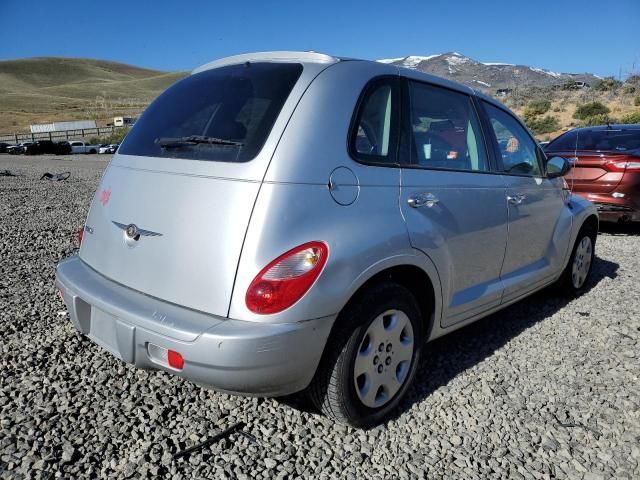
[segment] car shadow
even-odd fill
[[[500,311],[426,344],[421,362],[411,387],[390,418],[395,419],[440,388],[468,369],[481,362],[525,330],[551,316],[569,303],[572,299],[559,295],[552,285]],[[605,260],[596,256],[590,277],[584,293],[589,291],[605,278],[616,278],[619,264]],[[307,397],[302,393],[276,399],[291,407],[310,413],[318,413]],[[578,312],[586,316],[591,312]]]
[[[412,386],[392,418],[396,418],[441,387],[447,384],[461,373],[481,362],[521,333],[536,324],[548,318],[567,305],[572,299],[560,294],[550,286],[502,310],[427,344],[418,370]],[[586,294],[605,278],[616,278],[619,264],[601,258],[596,256],[588,283],[583,294]],[[587,316],[592,312],[577,312],[581,315]]]
[[[607,234],[617,236],[640,236],[640,222],[613,223],[607,222],[601,222],[599,226],[599,233]]]

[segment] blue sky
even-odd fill
[[[107,1],[79,0],[0,0],[0,59],[40,56],[63,56],[107,59],[165,70],[187,70],[213,59],[237,53],[266,50],[312,50],[338,55],[374,59],[456,51],[482,61],[518,63],[567,72],[591,72],[601,75],[618,75],[640,70],[640,0],[513,0],[333,1],[265,1],[111,0]]]

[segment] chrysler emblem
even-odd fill
[[[126,227],[126,228],[125,232],[128,237],[133,239],[139,235],[137,226],[135,224],[131,224]]]
[[[139,227],[134,224],[126,224],[114,221],[111,222],[123,231],[128,239],[137,240],[142,236],[154,237],[158,236],[162,236],[162,234],[157,232],[152,231],[139,228]]]

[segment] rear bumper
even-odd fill
[[[56,285],[63,297],[73,323],[77,330],[122,360],[139,368],[164,370],[192,381],[218,390],[234,393],[264,396],[282,396],[304,389],[310,382],[315,372],[335,316],[289,324],[269,324],[226,319],[198,312],[150,297],[113,282],[94,271],[77,257],[71,257],[58,264],[56,275]],[[184,368],[179,371],[155,362],[149,354],[149,343],[179,352],[185,360]]]
[[[610,194],[606,194],[582,192],[576,192],[576,194],[581,196],[594,203],[598,211],[600,221],[610,222],[625,221],[640,221],[640,204],[636,204],[640,199],[634,195],[625,193],[625,198],[615,198]]]

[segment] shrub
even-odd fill
[[[110,144],[119,144],[123,141],[129,130],[128,128],[120,128],[115,130],[113,134],[103,138],[101,143]]]
[[[640,96],[636,96],[634,100],[634,105],[636,106],[640,106]]]
[[[640,75],[636,74],[632,74],[634,75],[630,75],[625,81],[626,84],[640,86]]]
[[[556,131],[560,129],[560,125],[558,120],[552,116],[548,115],[540,118],[534,117],[525,118],[525,122],[529,128],[532,132],[539,135]]]
[[[529,102],[525,110],[531,113],[529,114],[536,115],[540,115],[548,112],[551,107],[551,103],[549,100],[540,99],[536,100],[533,100]]]
[[[598,80],[593,86],[594,89],[600,91],[611,91],[615,90],[620,87],[622,83],[611,76]]]
[[[588,116],[582,119],[581,125],[586,126],[605,125],[611,123],[616,123],[616,118],[611,117],[607,114],[602,113]]]
[[[584,120],[588,117],[599,115],[606,115],[610,113],[610,109],[600,102],[595,101],[588,103],[584,104],[577,107],[575,113],[573,114],[573,118]]]
[[[638,112],[633,112],[622,117],[620,121],[621,123],[628,124],[640,124],[640,111],[636,111]]]

